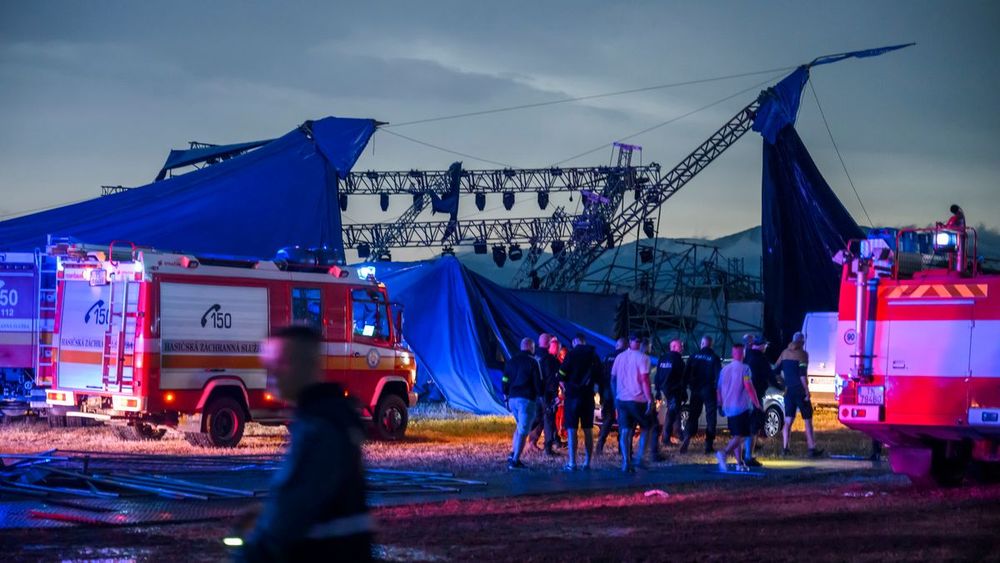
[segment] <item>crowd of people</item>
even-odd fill
[[[682,340],[671,340],[668,351],[653,363],[648,353],[648,341],[636,334],[618,340],[614,351],[602,359],[582,334],[577,334],[567,350],[556,337],[543,333],[536,340],[523,338],[519,351],[506,364],[502,381],[504,397],[516,421],[512,451],[507,461],[509,469],[523,469],[522,456],[527,444],[549,456],[561,455],[555,450],[565,448],[565,471],[589,470],[594,455],[603,455],[607,439],[617,424],[622,472],[632,472],[647,465],[645,460],[664,461],[660,448],[677,446],[678,453],[685,454],[699,430],[701,415],[705,413],[705,454],[715,454],[721,471],[729,471],[728,456],[733,455],[737,472],[763,465],[753,456],[765,419],[762,403],[769,387],[785,386],[785,422],[782,435],[784,455],[789,455],[790,430],[796,414],[804,418],[809,457],[820,457],[824,452],[816,447],[812,423],[812,407],[806,373],[808,362],[803,333],[797,333],[773,366],[765,354],[768,344],[749,334],[731,348],[731,361],[724,367],[709,335],[702,338],[700,350],[685,358]],[[715,448],[719,415],[725,417],[731,439],[720,451]],[[600,399],[601,424],[595,445],[593,433],[597,395]],[[675,444],[674,431],[686,406],[689,418]],[[566,443],[561,442],[560,429],[565,431]],[[584,436],[581,452],[578,431]]]

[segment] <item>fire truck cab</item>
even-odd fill
[[[839,400],[839,419],[844,425],[864,432],[889,446],[889,459],[894,472],[908,475],[914,482],[959,483],[970,466],[981,476],[996,473],[1000,459],[1000,275],[984,273],[978,260],[977,232],[969,227],[958,230],[940,227],[929,229],[873,230],[864,241],[855,241],[840,256],[843,266],[839,305],[837,371],[844,384]]]
[[[401,308],[390,302],[385,286],[376,281],[370,269],[321,264],[316,254],[296,249],[275,261],[212,258],[119,246],[100,251],[85,245],[66,244],[49,250],[59,255],[55,332],[58,341],[52,387],[45,394],[53,414],[110,421],[125,439],[159,439],[169,427],[181,430],[192,444],[232,448],[240,442],[247,421],[278,425],[289,422],[291,410],[267,385],[267,375],[259,358],[261,343],[278,327],[299,323],[314,326],[323,335],[324,377],[345,387],[345,393],[356,399],[363,417],[372,421],[377,438],[392,440],[403,438],[408,420],[408,407],[414,404],[415,363],[401,336]]]

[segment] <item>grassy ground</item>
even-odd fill
[[[406,440],[396,443],[368,442],[365,446],[366,461],[371,466],[481,474],[505,469],[505,460],[510,451],[514,422],[510,416],[474,416],[439,405],[420,405],[412,411]],[[239,447],[227,450],[219,449],[208,450],[188,444],[179,433],[170,432],[159,442],[123,442],[109,427],[65,428],[50,429],[43,423],[0,424],[0,453],[29,453],[51,449],[177,455],[237,455],[282,453],[289,437],[285,428],[250,424]],[[814,421],[819,445],[832,454],[867,455],[871,441],[863,435],[840,426],[834,410],[817,410]],[[557,471],[567,462],[564,455],[549,457],[529,446],[523,458],[525,463],[536,469]],[[616,434],[612,434],[603,457],[595,460],[595,466],[611,468],[620,463]],[[802,422],[800,418],[793,426],[792,451],[798,456],[806,451]],[[780,455],[781,443],[779,439],[761,440],[760,457],[765,460]],[[698,453],[686,456],[669,455],[675,450],[665,449],[669,459],[665,463],[704,461],[709,464],[713,460]],[[703,446],[703,434],[692,442],[691,452],[700,452]],[[722,446],[729,437],[723,431],[717,441],[717,447]]]

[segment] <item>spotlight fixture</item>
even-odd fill
[[[652,249],[648,247],[644,247],[639,250],[639,256],[641,264],[647,264],[652,262],[654,257]]]
[[[356,249],[359,259],[366,259],[370,256],[371,252],[371,246],[367,243],[362,243],[357,245]]]
[[[478,210],[482,212],[485,208],[486,202],[486,194],[482,192],[475,193],[475,204]]]
[[[553,255],[559,255],[564,252],[565,248],[565,242],[560,240],[556,240],[551,243],[551,248]]]
[[[451,245],[443,247],[442,252],[442,256],[450,256],[454,257],[455,255],[454,249]]]
[[[503,197],[503,205],[506,210],[510,211],[514,205],[515,201],[515,196],[514,192],[507,191],[509,192],[504,192]]]
[[[474,249],[474,253],[478,255],[483,255],[487,254],[488,249],[486,239],[476,239],[473,244]]]
[[[390,251],[384,251],[379,253],[377,260],[383,262],[388,262],[392,260]]]
[[[389,204],[389,194],[383,191],[380,195],[380,207],[383,212],[387,211]]]
[[[523,252],[520,246],[516,244],[511,244],[508,249],[508,258],[512,261],[516,261],[520,260],[523,256]]]
[[[503,267],[507,260],[507,256],[505,248],[501,245],[495,245],[492,250],[493,260],[498,267]]]
[[[547,208],[549,201],[549,193],[546,191],[539,191],[537,194],[538,204],[541,210],[545,210]]]
[[[339,194],[339,205],[342,212],[346,212],[348,208],[348,198],[347,194]]]
[[[656,234],[656,227],[654,221],[651,219],[644,219],[642,227],[643,231],[648,238],[654,238]]]

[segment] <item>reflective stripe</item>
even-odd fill
[[[310,539],[320,539],[336,537],[341,537],[365,533],[374,532],[375,527],[374,520],[369,513],[362,513],[356,515],[340,518],[313,526],[307,536]]]

